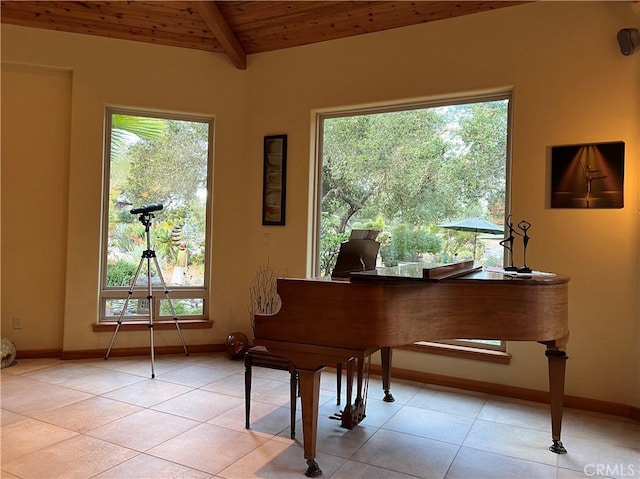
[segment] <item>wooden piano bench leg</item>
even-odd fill
[[[290,438],[295,440],[295,434],[296,412],[297,406],[298,384],[298,375],[292,362],[289,369],[290,375]]]
[[[245,354],[245,428],[250,430],[250,403],[251,393],[252,371],[252,360],[250,354]]]
[[[336,367],[337,395],[337,403],[338,407],[341,403],[341,397],[342,375],[342,363],[337,363]]]
[[[291,418],[290,431],[290,435],[291,439],[295,439],[295,428],[296,408],[298,388],[298,375],[292,362],[285,358],[268,353],[264,348],[254,347],[245,353],[245,428],[250,430],[250,406],[251,396],[252,366],[288,371],[290,375],[290,414]]]

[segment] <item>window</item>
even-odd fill
[[[205,319],[208,315],[208,262],[211,185],[210,172],[213,131],[213,119],[170,115],[161,116],[151,113],[110,109],[106,111],[106,138],[104,170],[102,261],[101,276],[101,308],[100,321],[114,321],[122,317],[127,321],[148,321],[147,265],[149,265],[153,294],[155,320],[172,319],[171,305],[181,319]],[[149,228],[150,245],[156,259],[148,259],[147,251],[145,218],[139,214],[132,214],[132,210],[159,202],[151,213]],[[132,290],[126,312],[122,313],[129,290]],[[163,282],[170,294],[164,295]]]
[[[480,217],[499,225],[504,223],[508,201],[508,134],[510,93],[496,95],[364,110],[319,115],[318,128],[319,145],[317,199],[317,228],[315,268],[318,275],[331,274],[341,242],[346,241],[352,229],[374,229],[379,231],[380,251],[379,266],[393,266],[406,262],[444,263],[474,257],[477,263],[487,266],[503,266],[504,250],[498,243],[504,236],[500,234],[491,236],[450,230],[438,225],[457,220]],[[460,341],[466,346],[480,346],[505,350],[502,341]]]

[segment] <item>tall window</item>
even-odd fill
[[[177,316],[198,319],[208,317],[207,291],[208,281],[210,188],[211,150],[213,131],[213,119],[179,116],[159,116],[155,114],[114,109],[106,109],[106,156],[104,176],[102,259],[101,280],[101,321],[113,321],[121,316],[129,289],[133,291],[123,316],[127,321],[148,320],[147,267],[149,262],[155,305],[152,309],[159,319],[171,318],[172,314],[162,284],[170,291],[170,298]],[[145,219],[140,214],[132,214],[132,210],[155,203],[162,204],[153,208],[149,230],[150,242],[159,266],[159,272],[153,259],[149,261],[143,255],[147,248]]]
[[[405,262],[445,263],[474,257],[476,262],[488,266],[503,266],[504,250],[498,243],[503,237],[499,229],[504,223],[508,202],[508,136],[510,94],[505,94],[459,99],[449,102],[415,104],[391,108],[326,114],[319,117],[318,206],[317,273],[321,275],[331,274],[341,242],[346,241],[352,229],[374,229],[380,231],[377,239],[381,242],[379,266],[393,266]],[[471,218],[482,218],[498,226],[495,236],[471,231],[458,231],[442,226],[448,223]]]

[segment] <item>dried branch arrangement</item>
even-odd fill
[[[260,266],[253,279],[250,286],[250,301],[248,307],[252,328],[254,325],[254,315],[259,314],[263,314],[267,315],[276,313],[281,308],[281,299],[277,293],[277,280],[279,273],[271,268],[268,264]]]

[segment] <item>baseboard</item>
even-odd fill
[[[21,350],[17,351],[16,359],[59,358],[65,360],[99,358],[104,358],[106,354],[107,349],[97,349],[95,350],[75,350],[71,351],[55,350]],[[110,357],[146,356],[150,355],[150,347],[136,347],[134,348],[115,348],[111,350]],[[227,347],[223,344],[207,344],[205,345],[188,345],[187,348],[190,354],[197,354],[215,352],[225,352]],[[174,346],[156,346],[153,352],[157,355],[184,354],[184,348],[180,345]]]
[[[16,355],[16,359],[28,359],[51,358],[60,358],[62,354],[62,349],[47,349],[45,350],[17,350]]]
[[[391,372],[391,388],[393,392],[393,378],[403,379],[442,386],[525,400],[549,404],[549,392],[500,384],[435,374],[392,367]],[[612,415],[630,418],[640,422],[640,408],[629,405],[564,394],[564,406],[566,407]],[[370,368],[372,373],[381,374],[381,366],[372,364]]]
[[[549,404],[549,392],[474,380],[391,367],[391,378],[403,379],[495,395]],[[577,409],[624,417],[640,421],[640,408],[623,404],[569,395],[564,395],[564,406]],[[106,353],[106,348],[96,350],[76,350],[72,351],[52,350],[21,350],[17,352],[17,359],[58,358],[65,360],[97,358],[103,358]],[[149,347],[112,349],[110,357],[145,356],[149,355]],[[208,344],[204,345],[188,345],[188,351],[195,354],[226,351],[226,344]],[[155,355],[185,354],[181,345],[155,347]],[[372,373],[377,374],[381,373],[380,365],[371,364],[370,368]],[[393,380],[391,386],[393,391]]]

